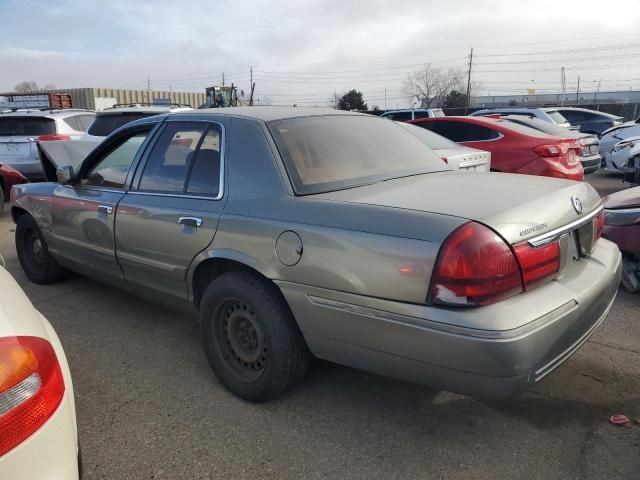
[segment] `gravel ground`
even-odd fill
[[[277,401],[258,406],[237,399],[220,386],[207,364],[193,319],[80,276],[46,288],[29,283],[18,265],[13,242],[13,225],[6,213],[0,220],[0,251],[7,259],[7,267],[58,332],[66,351],[73,375],[86,479],[314,478],[369,478],[402,479],[425,478],[487,479],[504,478],[551,479],[639,479],[640,473],[640,296],[621,292],[606,322],[582,349],[533,390],[505,406],[488,405],[464,396],[434,391],[321,361],[302,385]],[[587,177],[603,195],[624,187],[619,178],[599,172]],[[632,428],[614,427],[607,422],[613,413],[624,413],[636,421]]]

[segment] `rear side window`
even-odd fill
[[[95,117],[92,115],[77,115],[65,118],[62,120],[71,128],[77,131],[85,132]]]
[[[149,154],[139,185],[139,189],[144,191],[178,193],[188,193],[196,195],[217,196],[219,191],[221,134],[217,126],[204,123],[172,122],[166,126]]]
[[[414,114],[415,119],[428,118],[429,118],[429,112],[419,111],[415,111]]]
[[[549,115],[556,124],[561,124],[567,122],[567,120],[563,115],[556,111],[547,111],[546,113]]]
[[[412,112],[396,112],[391,115],[387,118],[390,118],[396,121],[403,121],[412,120]]]
[[[156,114],[155,113],[141,112],[123,112],[121,113],[112,113],[100,115],[97,115],[88,130],[88,134],[95,136],[107,136],[120,127],[130,122],[141,118],[145,118]]]
[[[501,136],[498,132],[490,128],[470,123],[454,121],[439,121],[437,122],[426,122],[419,125],[427,128],[436,133],[456,142],[484,141],[497,139]]]
[[[54,120],[46,117],[30,117],[8,116],[4,118],[0,117],[0,136],[36,136],[53,134],[57,133]]]

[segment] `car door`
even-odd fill
[[[193,258],[212,242],[224,204],[223,186],[224,158],[224,123],[204,121],[183,121],[179,119],[169,119],[165,123],[153,145],[149,148],[133,181],[133,187],[118,204],[116,218],[116,250],[118,260],[123,270],[125,280],[131,289],[143,295],[152,295],[170,301],[187,300],[187,271]]]
[[[88,156],[80,170],[77,178],[72,184],[56,186],[51,201],[52,236],[55,252],[63,264],[68,264],[72,269],[117,285],[123,285],[122,272],[115,257],[114,236],[114,220],[116,207],[123,195],[135,161],[144,146],[153,126],[147,125],[129,131],[109,140],[98,149]]]

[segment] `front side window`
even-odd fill
[[[297,194],[312,194],[354,187],[391,179],[445,170],[449,169],[434,152],[396,123],[371,116],[330,115],[302,117],[275,121],[268,124],[285,164],[286,169]]]
[[[182,193],[215,197],[219,194],[221,149],[221,134],[218,126],[206,123],[170,122],[164,129],[150,152],[140,180],[139,190],[153,192]]]
[[[89,171],[81,183],[85,185],[90,185],[107,187],[112,188],[124,188],[126,181],[127,175],[138,151],[146,138],[149,132],[142,132],[134,135],[128,138],[113,149],[101,160],[93,167]]]

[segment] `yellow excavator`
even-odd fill
[[[210,108],[233,107],[238,106],[238,97],[237,88],[233,84],[230,86],[224,86],[218,85],[206,88],[205,90],[206,94],[206,104],[201,107],[204,108]]]

